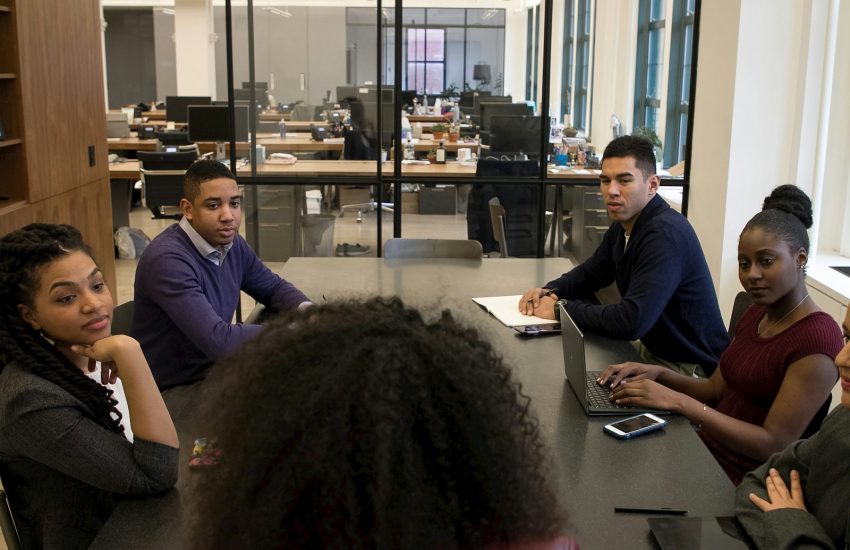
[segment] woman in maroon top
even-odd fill
[[[838,326],[808,295],[805,282],[805,265],[808,258],[809,243],[806,229],[811,226],[811,202],[803,192],[791,185],[777,187],[766,199],[762,210],[747,223],[738,241],[739,281],[755,302],[744,314],[736,329],[733,341],[721,357],[719,367],[709,379],[688,378],[659,366],[631,363],[610,366],[601,376],[599,382],[613,384],[612,398],[619,403],[661,408],[684,415],[699,427],[701,436],[733,482],[738,484],[746,473],[803,435],[828,396],[837,379],[833,361],[842,346],[842,335]]]

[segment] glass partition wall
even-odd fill
[[[214,59],[210,89],[212,102],[232,111],[224,146],[198,141],[200,153],[222,152],[235,166],[246,196],[244,235],[266,261],[278,261],[300,255],[380,255],[383,243],[390,237],[478,239],[489,254],[517,256],[567,255],[581,261],[592,251],[609,222],[598,196],[597,160],[606,144],[616,136],[638,131],[656,141],[660,167],[670,168],[686,158],[692,71],[698,23],[698,3],[694,0],[633,0],[601,3],[594,0],[498,1],[461,4],[436,1],[286,3],[277,0],[215,1],[210,2]],[[176,94],[180,78],[175,77],[174,13],[183,5],[164,0],[149,8],[151,23],[134,23],[153,37],[156,90],[141,87],[160,99]],[[685,212],[687,206],[687,166],[672,170],[680,176],[665,181],[678,189],[665,189],[665,198]],[[498,243],[492,221],[498,206],[503,207],[507,242]],[[106,20],[117,20],[122,9],[104,0]],[[110,43],[107,39],[107,62],[110,66]],[[134,5],[136,19],[144,9]]]

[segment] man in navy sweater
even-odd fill
[[[240,191],[230,170],[217,160],[199,160],[187,170],[184,181],[184,196],[180,204],[183,216],[180,222],[169,227],[153,240],[144,252],[137,266],[134,290],[134,312],[131,333],[140,343],[160,390],[191,383],[203,378],[208,366],[260,332],[262,326],[231,323],[242,290],[267,307],[279,310],[308,307],[311,303],[303,293],[268,269],[238,233],[242,216]]]
[[[687,219],[672,209],[656,193],[661,180],[655,172],[655,158],[652,143],[642,138],[624,135],[610,142],[603,155],[600,186],[609,216],[613,222],[594,254],[579,266],[542,287],[528,290],[520,300],[519,308],[522,313],[552,319],[559,313],[558,302],[562,300],[570,316],[581,330],[629,340],[639,340],[638,347],[645,361],[664,365],[689,375],[710,376],[729,340],[721,316],[711,277],[698,239]],[[593,293],[613,283],[617,284],[622,299],[618,304],[598,305],[589,300]]]

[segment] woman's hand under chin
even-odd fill
[[[90,345],[75,344],[71,346],[71,351],[88,359],[88,372],[94,372],[96,368],[96,362],[101,362],[101,383],[106,384],[114,384],[119,377],[119,364],[123,365],[132,364],[133,356],[142,354],[139,343],[134,339],[125,335],[113,335],[98,340]]]

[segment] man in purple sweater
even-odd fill
[[[231,323],[242,290],[267,307],[278,310],[307,307],[312,303],[301,291],[269,270],[238,233],[242,216],[240,191],[230,170],[217,160],[199,160],[187,170],[184,181],[184,197],[181,201],[182,219],[158,235],[145,250],[138,264],[135,280],[134,312],[131,333],[140,343],[160,390],[191,383],[203,378],[209,365],[227,354],[240,344],[260,334],[261,325]]]

